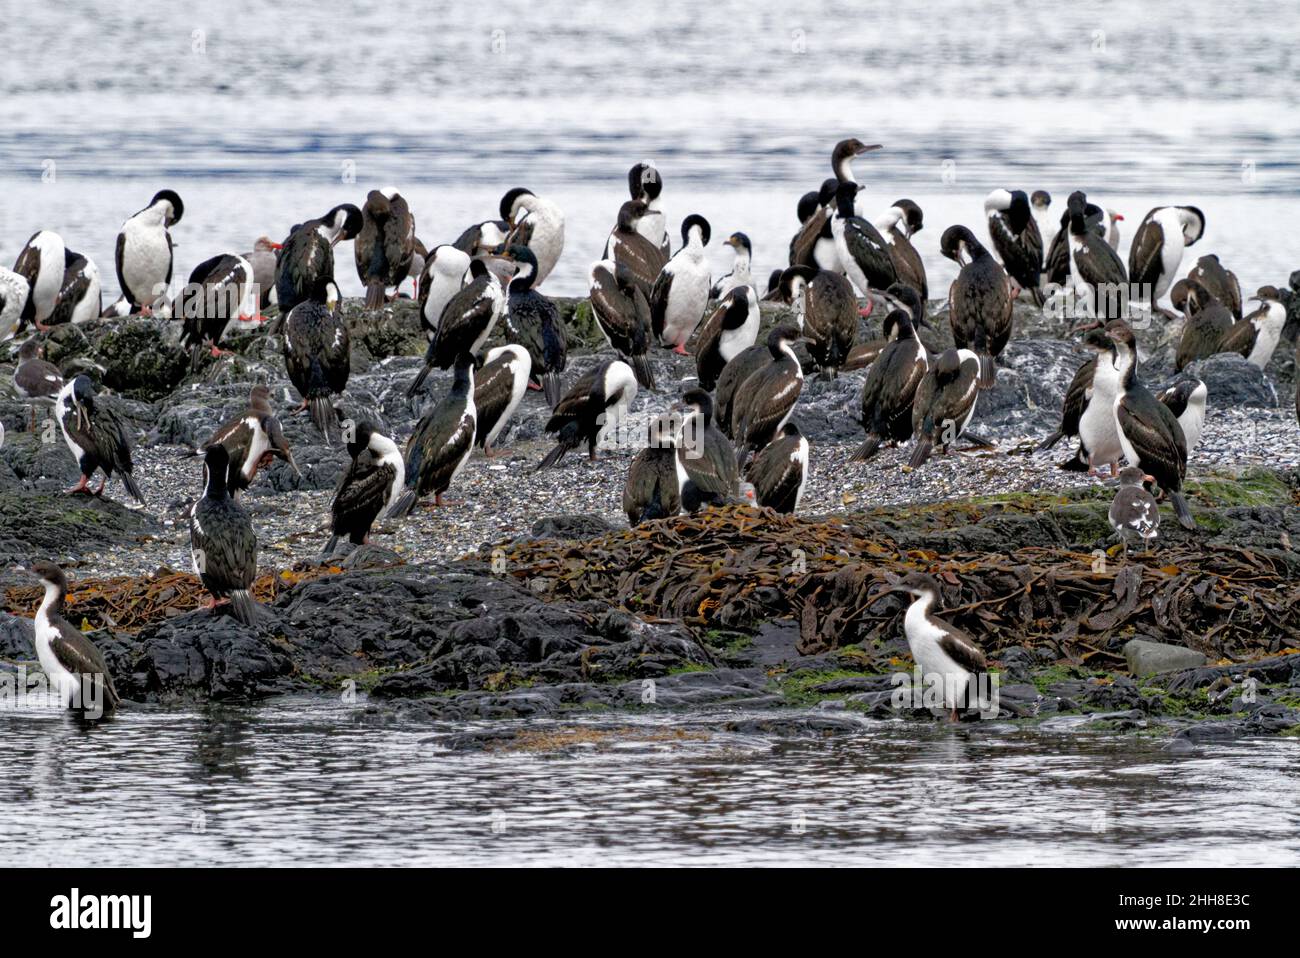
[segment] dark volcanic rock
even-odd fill
[[[106,498],[7,489],[0,492],[0,563],[5,569],[17,562],[29,563],[36,558],[55,559],[65,563],[72,561],[90,547],[119,546],[135,546],[141,536],[153,534],[159,530],[156,520],[146,512],[129,509],[117,502]]]
[[[1241,356],[1235,353],[1222,353],[1188,365],[1183,371],[1184,375],[1199,378],[1207,384],[1208,404],[1212,406],[1262,407],[1276,407],[1279,401],[1276,386],[1266,373],[1249,363]]]

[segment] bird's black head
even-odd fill
[[[726,241],[726,245],[732,246],[738,252],[742,251],[748,254],[752,254],[752,244],[747,234],[737,231],[730,235]]]
[[[168,189],[157,192],[151,201],[149,206],[154,206],[164,202],[170,205],[170,210],[165,217],[165,225],[169,227],[179,222],[183,216],[184,206],[179,194]]]
[[[1031,196],[1031,203],[1035,209],[1045,210],[1050,207],[1051,201],[1050,193],[1044,190],[1035,190]]]
[[[827,206],[835,201],[840,182],[837,178],[831,177],[823,181],[818,191],[818,201],[820,206]]]
[[[898,578],[893,582],[889,591],[905,592],[917,598],[928,596],[936,600],[941,594],[941,590],[938,580],[930,574],[919,572],[910,572]]]
[[[909,314],[914,323],[925,325],[924,303],[918,291],[910,285],[902,282],[895,282],[885,291],[885,295],[903,306]]]
[[[534,195],[531,190],[520,187],[512,189],[505,193],[500,202],[499,209],[500,218],[514,225],[515,220],[515,207],[517,202],[521,197]]]
[[[1082,225],[1086,213],[1087,203],[1086,194],[1081,191],[1075,191],[1067,198],[1067,211],[1072,227],[1076,219]]]
[[[1106,336],[1119,348],[1134,349],[1135,345],[1135,335],[1131,327],[1122,320],[1116,319],[1106,324],[1105,329]]]
[[[470,261],[469,270],[471,278],[471,282],[478,279],[489,275],[489,270],[485,261],[479,258],[475,258]]]
[[[903,211],[905,222],[907,226],[909,237],[923,230],[923,212],[917,203],[910,199],[904,198],[896,201],[893,206]]]
[[[811,191],[804,194],[799,200],[797,206],[797,217],[800,223],[806,223],[814,214],[822,204],[820,191]]]
[[[868,152],[882,149],[880,144],[865,144],[857,138],[849,138],[838,142],[832,151],[832,168],[838,179],[849,179],[849,172],[845,164],[855,158]]]
[[[374,423],[368,420],[362,420],[355,428],[352,440],[347,445],[347,450],[351,458],[356,459],[368,446],[376,427]]]
[[[842,181],[837,186],[835,196],[836,206],[841,215],[846,216],[853,215],[853,211],[856,201],[856,195],[861,189],[860,185],[852,181]]]
[[[635,231],[637,222],[646,214],[648,208],[644,201],[637,200],[631,200],[622,204],[619,211],[617,222],[617,229],[624,233],[630,233]]]
[[[648,202],[661,195],[663,184],[659,171],[649,162],[636,163],[630,170],[628,176],[629,192],[632,199]]]
[[[682,397],[683,405],[692,409],[700,414],[706,426],[712,419],[714,405],[712,396],[709,392],[701,388],[692,388],[684,393]]]
[[[787,437],[798,438],[802,436],[801,430],[797,423],[792,420],[786,422],[781,431],[781,435]]]
[[[537,262],[535,254],[528,246],[513,244],[500,251],[499,256],[516,264],[516,272],[509,286],[514,289],[531,287],[535,279],[537,271]]]
[[[96,389],[92,381],[84,374],[78,376],[74,379],[72,393],[74,400],[78,405],[89,408],[93,407],[97,393]]]
[[[67,588],[67,577],[61,567],[54,563],[44,560],[35,560],[25,567],[19,566],[17,571],[24,571],[34,576],[44,585],[54,588],[61,599],[66,592]]]
[[[766,293],[764,298],[770,297],[775,294],[779,293],[780,288],[783,277],[783,271],[778,268],[772,270],[769,276]]]
[[[359,233],[364,223],[364,218],[360,209],[353,204],[345,203],[337,206],[330,210],[322,220],[340,232],[338,242],[354,239]]]
[[[1300,292],[1300,269],[1292,272],[1288,280],[1290,288],[1294,291]]]
[[[959,352],[956,348],[949,348],[940,353],[933,361],[932,370],[937,382],[942,383],[950,382],[960,373],[961,359]]]
[[[205,494],[210,498],[221,498],[227,494],[230,459],[229,453],[221,443],[214,443],[206,448],[204,458],[204,476]]]
[[[1011,190],[1010,195],[1011,199],[1007,211],[1008,219],[1013,230],[1017,232],[1022,231],[1032,218],[1032,212],[1027,194],[1021,190]]]
[[[1185,242],[1189,246],[1194,244],[1201,239],[1204,233],[1206,221],[1204,213],[1198,208],[1194,206],[1182,206],[1180,210],[1180,218],[1182,222]]]
[[[792,302],[802,286],[811,282],[818,272],[816,268],[804,265],[790,267],[780,273],[779,282],[779,291],[781,300],[788,304]]]
[[[766,342],[772,356],[779,359],[784,355],[784,346],[792,345],[801,341],[801,332],[797,325],[787,322],[776,325],[769,333]]]
[[[699,229],[702,244],[707,246],[711,237],[711,227],[708,221],[700,214],[691,214],[682,221],[681,228],[682,241],[684,245],[689,244],[689,236],[692,229]]]
[[[971,261],[974,257],[976,250],[983,250],[982,246],[976,239],[970,229],[962,225],[952,225],[941,235],[940,248],[942,255],[962,265]]]

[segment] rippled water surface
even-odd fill
[[[1174,754],[1156,740],[1081,733],[1068,722],[1028,732],[1000,724],[954,730],[944,725],[863,720],[860,732],[826,739],[741,734],[726,729],[737,716],[586,718],[575,723],[533,722],[531,746],[469,751],[448,746],[466,730],[400,720],[384,724],[360,710],[295,700],[257,708],[172,712],[139,708],[92,732],[53,712],[0,712],[6,756],[0,783],[0,864],[338,864],[980,864],[1295,864],[1300,861],[1300,763],[1292,740],[1254,740]]]

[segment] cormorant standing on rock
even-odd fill
[[[192,506],[189,516],[191,550],[194,570],[212,597],[210,608],[228,602],[236,619],[248,627],[255,627],[257,617],[257,604],[250,591],[256,577],[257,541],[249,515],[229,493],[227,482],[230,466],[229,457],[223,445],[215,444],[206,450],[204,469],[204,493]]]
[[[477,424],[477,415],[474,399],[474,357],[464,352],[456,360],[454,381],[448,394],[420,420],[406,446],[405,459],[405,490],[388,511],[388,517],[399,518],[409,515],[419,498],[433,491],[437,507],[444,505],[442,496],[468,460],[474,446]]]
[[[331,507],[331,537],[324,550],[325,555],[333,554],[339,539],[346,535],[354,546],[364,544],[376,518],[393,504],[402,491],[405,475],[403,458],[397,444],[368,420],[357,425],[353,439],[346,444],[351,463],[336,487]]]
[[[350,340],[347,327],[338,310],[338,289],[324,274],[317,276],[317,284],[311,297],[299,303],[289,312],[284,324],[283,354],[288,377],[303,399],[303,404],[328,446],[331,442],[330,429],[337,421],[332,398],[343,393],[350,375]]]

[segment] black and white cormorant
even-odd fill
[[[853,161],[858,157],[882,149],[881,144],[865,144],[856,138],[851,138],[838,141],[832,152],[831,165],[837,183],[857,183],[852,167]]]
[[[336,487],[331,507],[331,536],[324,550],[325,555],[332,555],[340,539],[346,537],[353,546],[364,544],[376,518],[393,504],[401,493],[405,477],[405,465],[397,444],[370,421],[361,421],[346,448],[352,461]]]
[[[923,260],[911,240],[923,227],[923,211],[914,201],[905,198],[897,201],[874,221],[875,226],[886,243],[899,281],[916,289],[923,301],[928,300],[928,280]]]
[[[1049,450],[1064,438],[1072,438],[1079,435],[1080,421],[1090,401],[1093,390],[1093,381],[1099,359],[1099,353],[1104,353],[1108,362],[1112,356],[1109,342],[1100,326],[1093,326],[1085,329],[1085,346],[1097,351],[1088,360],[1080,365],[1067,388],[1063,402],[1061,421],[1057,429],[1038,445],[1039,452]],[[1076,466],[1083,469],[1088,468],[1086,459],[1077,459]]]
[[[589,457],[593,462],[597,457],[597,449],[602,439],[609,430],[618,426],[638,391],[635,375],[629,365],[619,360],[607,360],[580,377],[555,407],[544,431],[555,437],[556,444],[537,466],[538,470],[555,467],[567,452],[587,443]]]
[[[809,444],[794,421],[787,421],[773,440],[757,452],[745,469],[745,479],[753,485],[757,504],[787,514],[797,511],[807,482],[809,463]]]
[[[1037,305],[1042,305],[1041,275],[1043,264],[1043,243],[1026,194],[1020,190],[997,189],[991,192],[983,202],[991,241],[1008,274],[1017,284],[1019,289],[1030,293]]]
[[[1193,377],[1184,377],[1155,395],[1173,413],[1183,431],[1185,443],[1189,457],[1198,445],[1202,434],[1207,405],[1208,391],[1206,384],[1202,381]]]
[[[230,458],[224,446],[215,443],[205,451],[203,495],[195,501],[189,512],[190,543],[194,570],[211,596],[209,608],[228,603],[235,618],[246,626],[256,626],[257,604],[250,591],[256,577],[258,544],[249,514],[230,493],[227,484],[230,471]]]
[[[283,316],[300,303],[316,295],[323,283],[334,281],[334,248],[338,243],[354,239],[362,229],[364,218],[360,210],[354,204],[340,204],[318,219],[310,220],[294,228],[282,245],[276,271],[276,300]]]
[[[125,221],[117,238],[115,265],[125,307],[128,312],[151,311],[156,305],[166,310],[166,292],[173,275],[173,241],[169,230],[183,218],[184,206],[178,194],[169,189],[157,193],[146,207]]]
[[[620,209],[616,226],[610,236],[605,257],[626,268],[640,286],[649,301],[656,282],[668,259],[667,252],[638,231],[638,224],[647,217],[647,206],[642,202],[634,200],[624,203]]]
[[[831,223],[836,211],[836,195],[840,181],[833,177],[824,180],[818,191],[804,195],[799,202],[797,212],[801,225],[800,229],[791,240],[789,260],[791,266],[806,265],[830,271],[843,272]]]
[[[426,259],[418,284],[418,300],[421,324],[427,338],[431,340],[435,337],[445,307],[461,290],[471,266],[471,254],[448,244],[435,246]]]
[[[350,373],[350,340],[347,327],[338,309],[338,291],[333,281],[322,274],[317,276],[315,288],[311,296],[293,307],[284,321],[283,354],[288,377],[303,399],[303,405],[329,446],[330,432],[337,420],[332,398],[344,392]]]
[[[725,435],[719,431],[713,420],[713,398],[704,388],[693,388],[683,394],[682,403],[687,415],[683,423],[680,453],[688,479],[681,491],[683,508],[691,513],[705,505],[725,503],[737,497],[739,490],[739,474],[732,445]]]
[[[1044,264],[1044,276],[1045,284],[1054,284],[1059,287],[1064,287],[1070,279],[1070,212],[1068,208],[1063,212],[1047,246],[1047,253]],[[1105,238],[1105,211],[1093,203],[1085,202],[1084,209],[1084,221],[1088,232],[1094,235],[1103,242]]]
[[[723,433],[734,440],[736,435],[733,426],[733,409],[742,401],[744,384],[754,374],[768,365],[773,359],[766,341],[749,347],[728,362],[719,376],[714,390],[715,402],[715,422]]]
[[[734,287],[755,287],[751,271],[752,259],[752,244],[748,236],[742,232],[733,232],[724,243],[734,250],[734,258],[731,270],[715,281],[709,293],[711,299],[720,299]]]
[[[488,339],[497,322],[506,309],[506,296],[501,286],[481,259],[470,260],[471,282],[454,295],[446,305],[434,336],[427,348],[423,367],[408,389],[408,396],[414,396],[434,368],[449,369],[460,354],[467,352],[476,355]]]
[[[1033,215],[1037,224],[1045,253],[1051,250],[1060,225],[1050,213],[1051,199],[1050,193],[1044,190],[1036,190],[1029,196]]]
[[[1251,299],[1261,305],[1234,325],[1225,335],[1219,346],[1219,351],[1240,353],[1251,364],[1262,370],[1267,366],[1278,344],[1287,317],[1286,308],[1280,300],[1279,291],[1274,286],[1262,286]]]
[[[525,246],[532,250],[537,260],[537,276],[534,285],[539,287],[551,273],[563,251],[565,236],[565,219],[562,210],[553,201],[537,196],[525,188],[513,188],[503,196],[500,203],[500,215],[509,225],[509,237],[505,245]]]
[[[354,253],[358,275],[365,290],[365,305],[368,310],[382,307],[387,300],[387,287],[397,288],[408,276],[414,251],[415,235],[415,219],[405,198],[394,189],[370,190],[362,210],[362,225],[355,238]]]
[[[917,391],[929,368],[929,357],[925,346],[915,335],[911,316],[905,311],[895,309],[886,318],[886,326],[892,325],[896,334],[868,369],[861,398],[862,422],[867,437],[849,459],[853,462],[866,462],[875,455],[882,443],[896,444],[911,437],[913,404]]]
[[[960,349],[969,348],[980,357],[980,388],[989,389],[995,381],[995,359],[1005,347],[1012,333],[1013,302],[1009,277],[993,256],[979,242],[968,228],[958,225],[949,227],[941,237],[941,253],[961,265],[961,270],[949,289],[949,317],[955,345]]]
[[[53,405],[64,386],[64,381],[59,369],[43,358],[43,344],[34,336],[24,342],[20,348],[18,360],[14,373],[14,384],[17,394],[31,403],[30,431],[35,432],[35,402]]]
[[[629,192],[631,200],[644,204],[645,210],[637,219],[636,230],[660,251],[666,260],[670,253],[670,239],[668,235],[667,223],[662,204],[663,179],[661,175],[651,161],[647,160],[633,166],[628,173]],[[607,246],[607,256],[611,253]]]
[[[477,418],[475,443],[483,449],[485,456],[491,458],[498,454],[492,445],[505,427],[524,396],[531,373],[531,358],[525,348],[515,343],[488,350],[475,374],[474,398]]]
[[[386,514],[390,518],[400,518],[409,515],[421,497],[434,493],[436,506],[444,505],[442,497],[470,457],[476,439],[477,415],[474,398],[475,387],[474,356],[463,352],[455,362],[453,383],[448,393],[421,418],[406,445],[404,490]]]
[[[766,340],[768,360],[746,379],[737,394],[733,395],[730,414],[731,432],[739,466],[743,467],[750,455],[767,445],[781,430],[790,417],[802,390],[804,376],[801,363],[792,347],[804,341],[798,328],[791,323],[782,323],[770,331]],[[743,352],[734,362],[744,358]]]
[[[1144,483],[1148,478],[1141,469],[1135,466],[1126,466],[1119,474],[1119,487],[1108,512],[1109,523],[1119,536],[1126,554],[1130,536],[1135,536],[1143,542],[1145,552],[1149,547],[1150,541],[1156,538],[1160,520],[1157,500],[1144,488]]]
[[[1154,396],[1136,377],[1137,354],[1134,334],[1130,326],[1121,319],[1107,323],[1106,332],[1115,345],[1115,365],[1119,373],[1120,389],[1114,403],[1114,413],[1121,447],[1128,464],[1141,468],[1171,500],[1180,523],[1187,529],[1195,528],[1195,521],[1181,492],[1188,454],[1186,439],[1174,413]]]
[[[975,704],[974,694],[971,690],[971,680],[987,671],[987,662],[984,654],[972,637],[962,630],[932,613],[941,596],[939,581],[927,574],[917,572],[906,575],[893,585],[891,591],[904,591],[914,598],[904,614],[904,631],[913,659],[925,683],[936,683],[942,692],[944,706],[948,709],[950,722],[958,722],[958,710]]]
[[[888,244],[873,224],[856,214],[855,205],[859,185],[851,181],[840,181],[836,193],[837,211],[831,222],[839,266],[862,295],[867,296],[873,290],[884,290],[897,281],[898,277]]]
[[[92,710],[97,699],[104,716],[115,712],[121,702],[101,651],[79,630],[64,618],[64,605],[67,593],[67,578],[61,567],[49,562],[39,560],[26,569],[18,568],[35,576],[43,586],[44,596],[34,618],[33,635],[37,658],[53,691],[57,694],[64,708],[78,707],[84,715]],[[89,688],[93,684],[98,691]]]
[[[912,425],[915,444],[909,464],[912,469],[918,468],[930,458],[935,447],[946,451],[962,436],[974,415],[978,395],[979,357],[971,350],[951,348],[935,357],[917,389],[913,402]]]
[[[1201,239],[1205,228],[1205,216],[1198,208],[1191,206],[1168,206],[1154,208],[1146,214],[1134,236],[1129,254],[1128,279],[1137,287],[1147,294],[1146,304],[1154,311],[1158,309],[1157,302],[1172,285],[1185,249]]]
[[[23,325],[22,316],[28,300],[30,287],[25,277],[6,268],[0,266],[0,342],[4,342],[15,336]]]
[[[66,261],[66,251],[64,241],[58,233],[48,230],[42,230],[33,234],[19,254],[13,270],[27,281],[29,294],[22,308],[22,322],[19,329],[31,322],[38,330],[47,330],[52,316],[55,310],[62,285]]]
[[[1190,363],[1216,354],[1221,351],[1224,339],[1235,327],[1231,310],[1214,296],[1198,281],[1189,277],[1178,281],[1170,291],[1171,304],[1185,315],[1182,333],[1175,354],[1175,370],[1180,372]]]
[[[227,488],[233,496],[250,486],[259,469],[264,468],[277,458],[287,463],[297,475],[301,475],[279,420],[271,405],[269,388],[261,383],[252,387],[246,408],[236,416],[219,426],[196,454],[200,454],[213,445],[222,445],[227,453],[230,465]]]
[[[1240,283],[1235,273],[1222,265],[1217,254],[1207,254],[1200,257],[1188,274],[1188,280],[1195,280],[1212,296],[1229,309],[1235,321],[1243,317],[1243,303]]]
[[[807,342],[808,352],[825,378],[835,378],[840,368],[845,366],[857,335],[859,312],[853,289],[847,278],[838,273],[805,266],[795,266],[784,271],[781,282],[782,298],[791,305],[795,320]]]
[[[117,471],[132,498],[143,506],[145,499],[134,478],[130,444],[126,424],[111,403],[99,397],[91,380],[86,375],[79,375],[60,389],[55,405],[55,413],[68,448],[77,462],[80,473],[79,483],[66,491],[70,493],[88,492],[90,480],[98,468],[105,476],[93,495],[102,495],[107,480]]]
[[[650,297],[652,328],[659,341],[680,354],[686,354],[685,345],[699,324],[708,303],[711,277],[704,250],[710,240],[711,230],[708,220],[697,214],[692,214],[684,219],[681,225],[682,246],[663,267],[653,285]]]
[[[634,527],[648,521],[675,516],[682,511],[682,490],[689,481],[678,445],[677,422],[670,414],[660,418],[652,431],[654,441],[637,453],[630,464],[622,495],[622,507],[630,525]]]
[[[1129,300],[1129,279],[1122,260],[1113,248],[1088,225],[1086,195],[1076,190],[1067,200],[1070,270],[1069,285],[1083,313],[1103,321],[1120,317],[1126,313]]]
[[[232,322],[251,320],[259,314],[252,265],[239,254],[223,254],[208,259],[194,268],[185,286],[172,305],[172,316],[182,320],[182,343],[190,348],[191,356],[190,371],[198,371],[206,346],[214,357],[222,354],[219,345],[225,332]]]
[[[700,386],[709,391],[715,389],[719,376],[727,363],[756,342],[760,321],[760,312],[757,299],[749,286],[737,286],[730,289],[700,327],[696,347],[696,368]]]
[[[1057,465],[1068,471],[1085,471],[1096,477],[1103,464],[1108,464],[1111,478],[1118,476],[1118,461],[1123,453],[1114,407],[1122,387],[1115,346],[1099,323],[1085,328],[1084,346],[1098,351],[1095,361],[1080,368],[1067,392],[1061,430],[1065,435],[1074,410],[1078,410],[1076,431],[1081,445],[1075,455]]]
[[[99,318],[103,312],[101,278],[98,268],[92,260],[82,254],[65,249],[65,264],[61,287],[55,309],[49,319],[49,326],[65,323],[80,324]]]
[[[641,388],[655,390],[655,380],[648,353],[653,336],[651,313],[648,297],[629,269],[608,258],[593,264],[589,273],[589,296],[593,315],[607,343],[631,365]]]
[[[515,273],[509,282],[505,318],[509,342],[522,345],[530,354],[532,381],[540,384],[549,405],[554,409],[560,400],[562,387],[561,376],[567,365],[567,334],[558,309],[550,299],[535,289],[536,259],[528,246],[509,246],[501,256],[514,265]]]

